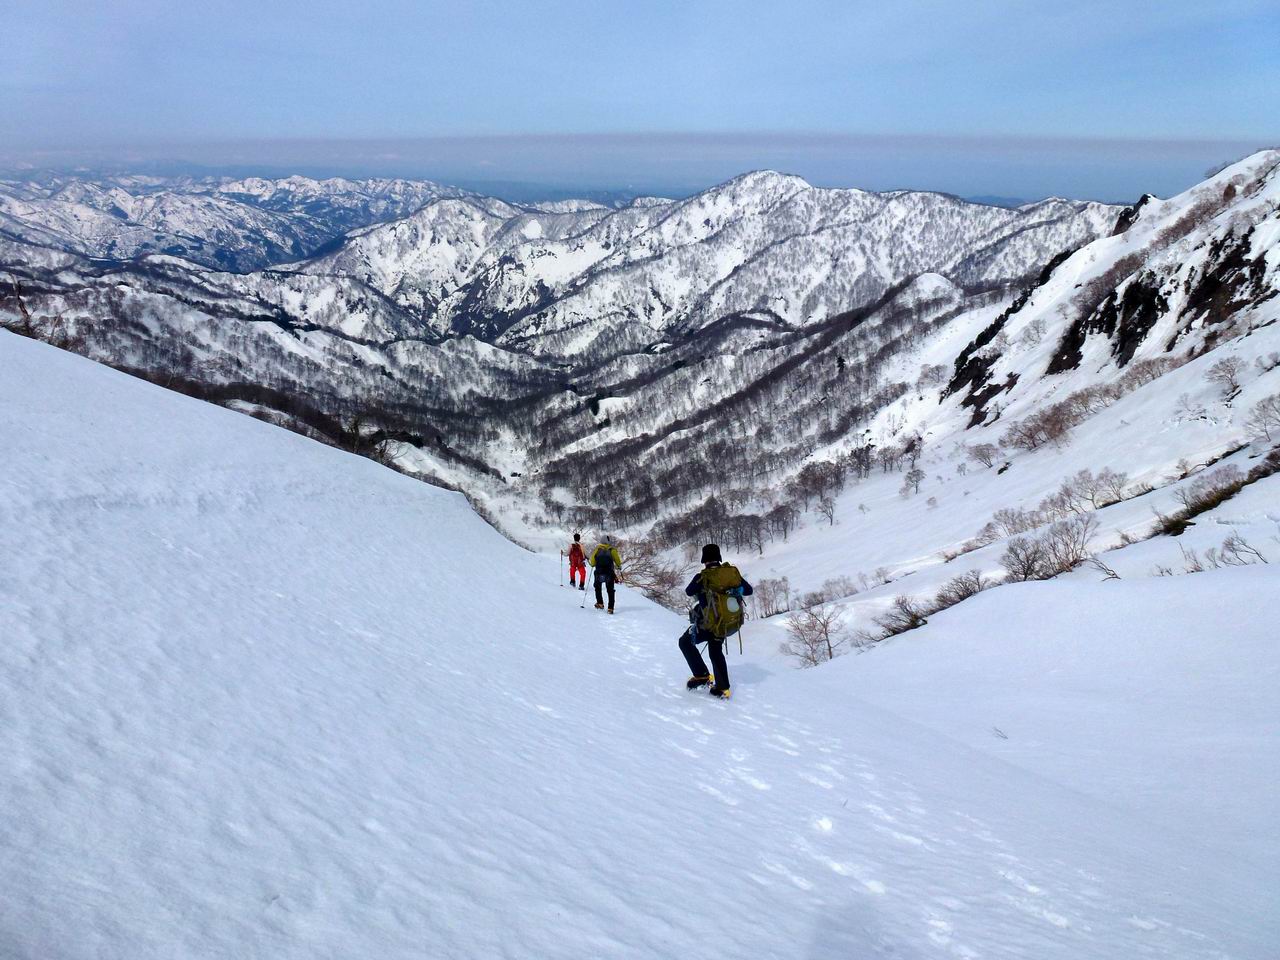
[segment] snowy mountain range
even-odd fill
[[[803,494],[800,475],[896,449],[912,460],[959,456],[974,443],[999,443],[1009,429],[1085,390],[1128,390],[1140,368],[1156,379],[1197,357],[1241,343],[1276,319],[1278,153],[1263,151],[1168,201],[1147,197],[1129,209],[1055,199],[1006,210],[931,193],[825,190],[774,172],[749,174],[685,200],[640,199],[618,209],[583,201],[519,206],[422,182],[281,180],[7,184],[27,212],[0,243],[0,274],[10,277],[5,316],[100,360],[354,449],[374,450],[408,472],[466,490],[507,533],[538,544],[566,523],[601,526],[667,543],[731,528],[761,550],[788,536],[787,511],[810,514],[820,497]],[[219,220],[198,217],[207,206],[285,219],[295,225],[289,240],[264,244],[257,220],[244,219],[245,239],[209,257],[261,259],[306,236],[330,249],[309,258],[235,274],[163,252],[100,260],[104,251],[127,249],[146,210],[172,211],[152,222],[168,236],[216,237]],[[335,234],[353,221],[393,218]],[[114,193],[123,217],[102,210]],[[68,223],[114,226],[75,232]],[[1249,411],[1233,412],[1237,433]]]
[[[243,272],[311,255],[352,229],[405,215],[436,198],[465,195],[463,191],[424,181],[315,179],[296,176],[283,179],[178,178],[170,179],[146,176],[115,176],[96,179],[54,176],[34,181],[0,180],[0,236],[98,259],[124,261],[155,254],[180,257],[202,266]]]

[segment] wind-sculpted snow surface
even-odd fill
[[[1274,608],[1280,597],[1274,577],[1224,575],[1199,582],[1028,587],[990,595],[976,617],[941,615],[913,641],[813,673],[783,670],[755,653],[731,661],[735,699],[723,704],[686,692],[674,640],[682,621],[623,590],[616,618],[580,609],[550,560],[518,550],[481,522],[460,498],[261,423],[163,391],[50,347],[0,332],[0,552],[13,560],[0,584],[0,808],[0,953],[20,958],[611,957],[1024,957],[1039,960],[1269,960],[1277,940],[1274,831],[1255,835],[1255,859],[1233,856],[1222,831],[1200,828],[1221,815],[1219,791],[1246,786],[1248,822],[1267,823],[1267,734],[1276,728],[1276,649],[1261,618],[1218,618],[1217,603]],[[1142,789],[1147,772],[1188,763],[1174,803]],[[1219,742],[1211,784],[1192,766]]]

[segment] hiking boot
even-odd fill
[[[579,588],[579,590],[585,592],[585,583],[583,583]]]
[[[705,676],[694,676],[689,678],[686,685],[688,690],[693,690],[705,686],[709,686],[713,680],[709,674]]]
[[[603,609],[604,609],[604,604],[602,603],[595,603],[594,608],[598,610]]]
[[[731,695],[731,687],[715,685],[708,690],[708,693],[712,696],[723,699],[729,699]]]
[[[612,615],[616,611],[611,607],[607,609],[607,613]]]

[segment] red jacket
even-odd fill
[[[569,558],[571,566],[585,566],[585,555],[581,543],[575,541],[571,546],[569,552]]]

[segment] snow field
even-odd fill
[[[1174,687],[1248,701],[1248,712],[1215,712],[1221,783],[1259,786],[1267,769],[1251,753],[1275,731],[1274,652],[1259,618],[1232,619],[1218,659],[1191,642],[1159,647],[1154,634],[1130,650],[1128,669],[1152,694],[1125,700],[1093,664],[1156,609],[1205,631],[1205,596],[1174,580],[1083,589],[1064,583],[1001,591],[936,618],[920,635],[815,672],[784,669],[765,659],[731,657],[735,699],[725,704],[682,690],[685,668],[674,644],[683,622],[623,589],[616,618],[577,608],[578,595],[558,586],[556,562],[512,547],[452,495],[242,416],[178,396],[45,346],[0,333],[0,555],[15,559],[0,582],[0,808],[0,953],[21,958],[322,957],[666,957],[706,952],[735,957],[1266,958],[1279,933],[1266,837],[1258,837],[1258,863],[1237,858],[1224,834],[1198,838],[1189,814],[1208,815],[1219,794],[1187,776],[1182,796],[1155,816],[1137,788],[1153,768],[1208,756],[1214,742],[1185,743],[1194,721],[1183,716],[1167,744],[1153,732],[1185,707]],[[1249,579],[1195,578],[1212,597],[1276,601],[1275,581],[1248,570]],[[1025,624],[1060,618],[1052,643],[1027,643]],[[1115,628],[1069,650],[1070,622]],[[974,732],[998,722],[1008,741]],[[1251,805],[1243,824],[1267,822]]]

